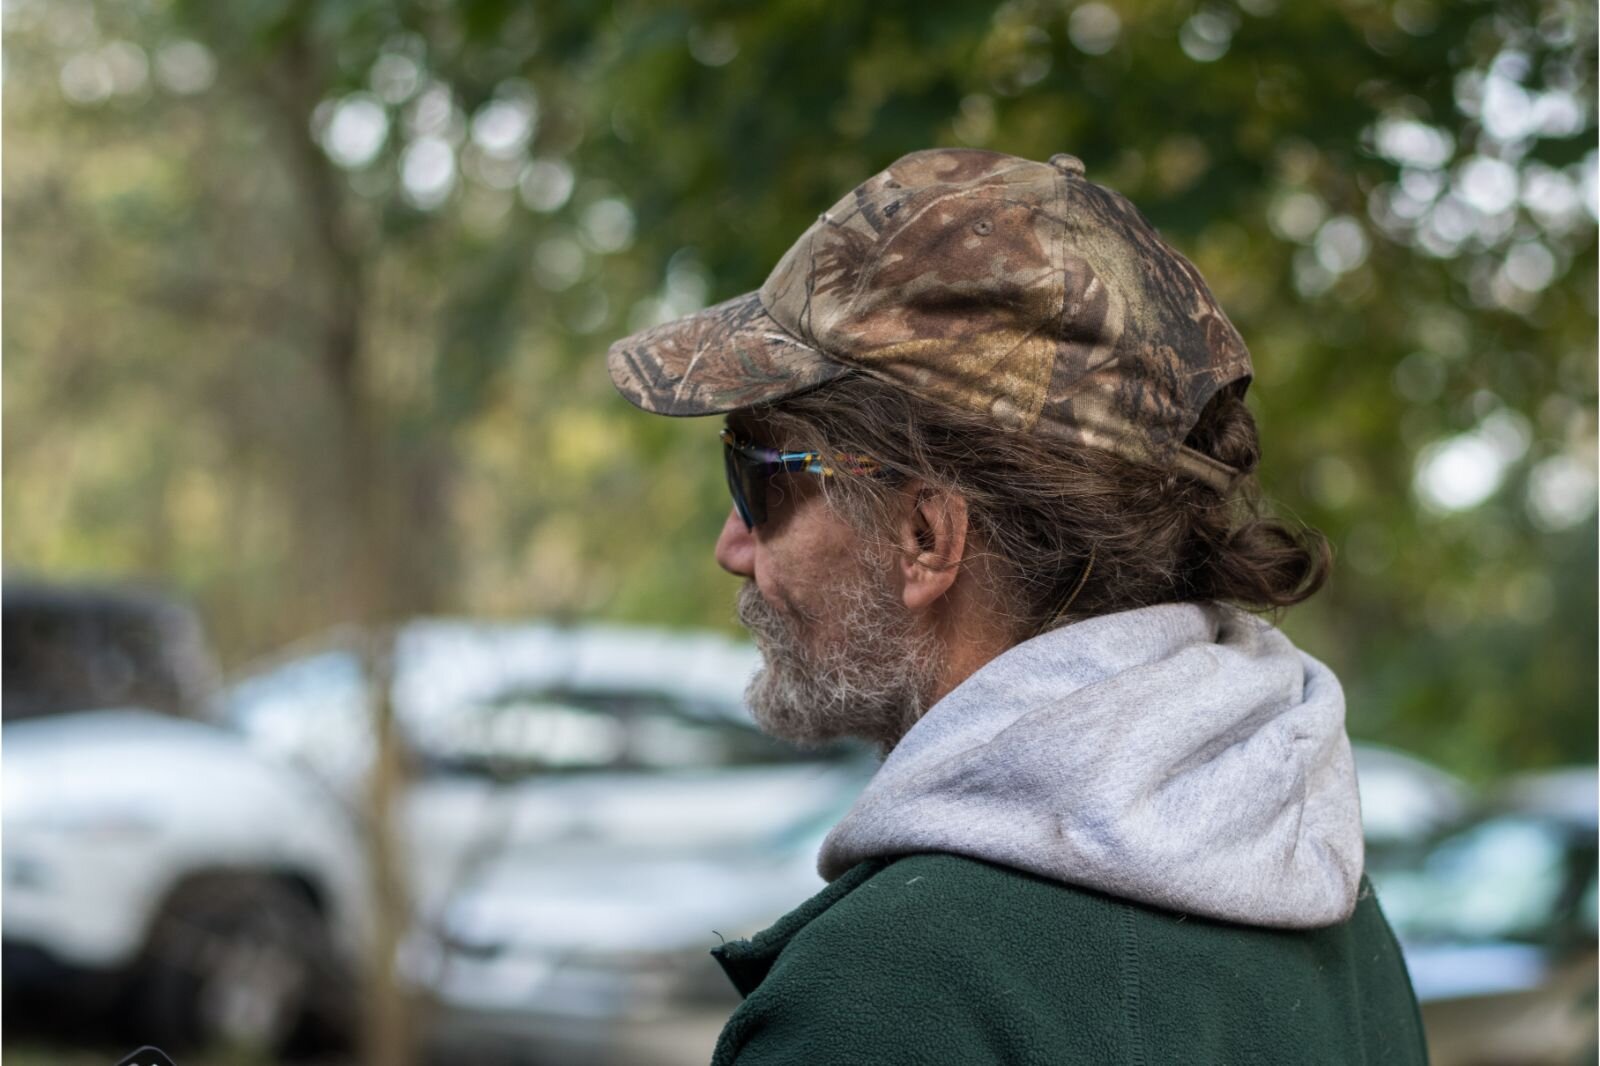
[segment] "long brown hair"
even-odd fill
[[[879,531],[897,481],[912,480],[965,497],[971,525],[1018,640],[1066,622],[1158,603],[1197,600],[1223,601],[1249,610],[1273,611],[1301,602],[1321,588],[1331,568],[1331,552],[1322,534],[1270,514],[1254,474],[1261,456],[1254,421],[1238,390],[1227,388],[1211,399],[1185,443],[1244,472],[1226,498],[1210,486],[1094,448],[998,429],[981,416],[927,401],[859,372],[751,413],[785,437],[787,447],[868,455],[894,476],[880,479],[829,477],[825,486],[842,513],[866,533]]]

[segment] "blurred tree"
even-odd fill
[[[600,357],[613,336],[751,288],[819,209],[903,152],[935,144],[973,144],[1040,158],[1065,149],[1135,201],[1200,266],[1254,350],[1269,491],[1334,539],[1340,566],[1331,588],[1288,623],[1347,680],[1354,732],[1412,747],[1473,775],[1593,757],[1595,746],[1595,26],[1593,6],[1565,0],[1202,0],[935,5],[577,3],[13,0],[5,44],[7,170],[5,562],[41,572],[122,571],[166,579],[199,598],[233,661],[341,619],[441,610],[727,624],[731,589],[708,555],[725,504],[710,428],[636,417],[609,392]]]

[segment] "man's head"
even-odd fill
[[[736,501],[715,547],[718,563],[746,581],[738,600],[738,616],[755,638],[767,663],[749,691],[749,702],[760,724],[769,732],[804,744],[853,735],[890,747],[945,688],[950,667],[963,661],[978,632],[979,615],[964,598],[982,564],[968,549],[965,504],[958,496],[909,479],[900,470],[859,462],[837,449],[797,451],[789,445],[819,439],[825,427],[805,420],[806,407],[778,405],[729,416],[729,428],[736,441],[773,441],[776,452],[800,458],[743,487],[729,474]],[[1001,650],[996,641],[983,658]]]
[[[1310,595],[1325,576],[1326,548],[1259,514],[1251,476],[1258,457],[1254,427],[1242,398],[1250,373],[1248,354],[1192,266],[1166,246],[1124,199],[1083,179],[1081,164],[1065,156],[1043,165],[993,153],[960,150],[915,153],[864,184],[819,219],[781,261],[761,291],[616,343],[609,364],[619,389],[642,408],[669,414],[726,413],[734,438],[781,451],[814,453],[814,462],[774,464],[747,487],[765,493],[765,522],[735,508],[716,546],[719,563],[747,580],[739,611],[766,655],[767,668],[751,688],[752,708],[770,731],[801,741],[855,734],[891,747],[927,707],[1004,649],[1071,619],[1168,601],[1215,598],[1258,609],[1286,605]]]

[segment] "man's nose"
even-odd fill
[[[747,529],[736,508],[731,508],[716,543],[715,556],[717,563],[729,573],[746,578],[753,578],[754,540],[751,530]]]

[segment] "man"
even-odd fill
[[[818,865],[830,886],[765,932],[714,953],[745,998],[721,1035],[715,1063],[1389,1063],[1425,1062],[1415,1003],[1397,946],[1365,881],[1358,802],[1338,680],[1266,622],[1244,612],[1286,607],[1312,594],[1328,571],[1325,543],[1266,515],[1256,494],[1257,434],[1242,396],[1252,374],[1247,350],[1190,263],[1166,246],[1126,199],[1085,179],[1082,163],[1063,154],[1044,164],[977,150],[933,150],[904,157],[826,211],[781,260],[761,290],[616,343],[608,364],[620,392],[643,409],[669,415],[727,414],[723,450],[734,503],[715,549],[719,564],[745,580],[738,609],[766,659],[748,700],[764,729],[802,743],[863,736],[886,753],[878,773],[824,844]]]

